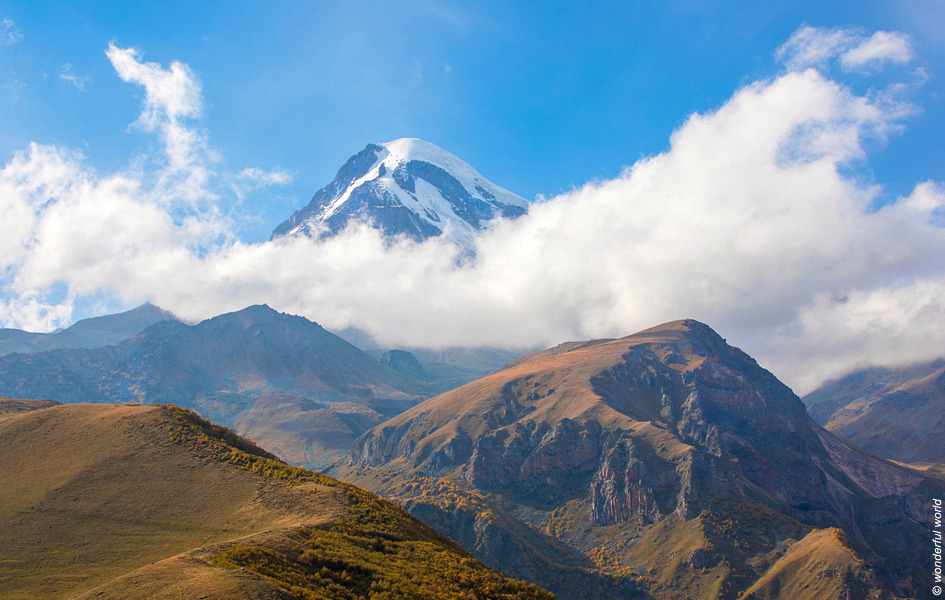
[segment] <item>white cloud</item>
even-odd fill
[[[164,145],[164,154],[167,162],[163,184],[174,189],[173,194],[195,201],[207,195],[206,185],[212,174],[212,166],[216,158],[207,145],[205,137],[191,125],[192,120],[200,116],[202,111],[201,87],[196,76],[188,66],[178,61],[173,61],[167,69],[154,62],[141,62],[139,50],[132,48],[120,48],[110,43],[107,49],[106,54],[120,78],[124,81],[142,86],[145,90],[144,107],[136,123],[146,131],[159,133]]]
[[[903,64],[910,62],[913,58],[912,44],[908,36],[901,33],[880,31],[875,33],[865,40],[842,54],[840,60],[843,67],[849,70],[866,68],[888,62]]]
[[[139,61],[140,51],[133,48],[120,48],[110,43],[106,54],[120,78],[124,81],[144,86],[146,93],[144,110],[141,114],[140,122],[151,131],[165,126],[165,121],[178,122],[183,119],[199,116],[202,110],[201,88],[194,74],[188,66],[178,61],[173,61],[167,70],[157,63],[150,62],[144,63]]]
[[[790,70],[800,70],[805,68],[822,66],[845,50],[853,45],[858,37],[854,29],[846,28],[820,28],[805,25],[794,32],[787,42],[778,48],[775,55],[778,61],[783,62]]]
[[[230,178],[230,189],[239,202],[242,202],[248,193],[257,190],[268,187],[286,185],[292,182],[293,178],[292,174],[285,170],[281,169],[268,170],[255,167],[245,168]]]
[[[820,28],[805,25],[797,30],[776,52],[776,58],[790,70],[800,70],[812,67],[823,68],[831,61],[837,59],[844,70],[867,70],[879,67],[885,63],[905,64],[912,60],[913,54],[911,39],[903,33],[879,31],[867,37],[861,30],[853,28]]]
[[[258,168],[245,168],[239,174],[239,178],[249,182],[268,186],[271,185],[286,185],[292,182],[293,178],[291,174],[285,170],[266,170]]]
[[[49,331],[61,323],[66,323],[72,321],[73,309],[72,298],[57,303],[44,296],[26,295],[13,300],[7,299],[0,299],[0,322],[22,323],[27,330],[38,331]]]
[[[7,281],[0,317],[9,324],[49,324],[70,314],[73,299],[104,293],[130,304],[150,299],[188,319],[198,319],[259,302],[312,318],[331,329],[360,326],[390,345],[500,344],[510,346],[547,345],[570,339],[624,335],[667,320],[693,316],[711,325],[801,391],[841,370],[870,362],[921,360],[945,354],[945,262],[945,230],[941,228],[945,189],[933,182],[920,182],[909,196],[878,210],[872,209],[881,190],[844,174],[867,154],[865,140],[886,136],[911,109],[893,94],[860,95],[815,70],[801,70],[744,86],[716,111],[693,115],[673,134],[668,151],[638,161],[613,180],[596,182],[533,206],[528,216],[501,225],[478,240],[478,260],[458,266],[455,247],[443,241],[385,243],[374,231],[357,226],[330,240],[291,239],[255,244],[237,242],[220,203],[221,189],[250,182],[280,183],[285,174],[247,168],[225,186],[201,187],[200,208],[181,215],[165,196],[164,171],[152,174],[137,167],[116,174],[95,174],[80,156],[36,144],[0,169],[0,263]],[[183,64],[169,69],[138,61],[136,52],[109,48],[118,72],[148,91],[141,120],[158,135],[199,115],[199,87]],[[206,153],[196,153],[192,159],[163,169],[210,169]]]
[[[23,34],[18,28],[13,20],[9,19],[3,19],[0,23],[0,45],[11,46],[21,42],[24,38]]]
[[[60,67],[59,74],[59,79],[72,85],[80,91],[87,91],[88,85],[92,82],[92,78],[87,75],[80,75],[74,72],[73,67],[69,62]]]

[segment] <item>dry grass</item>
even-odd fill
[[[845,535],[839,530],[832,528],[813,531],[790,547],[784,555],[760,578],[745,592],[744,598],[773,600],[785,598],[842,598],[847,597],[866,598],[872,583],[872,576],[863,565],[863,561],[849,547]],[[881,597],[878,591],[872,597]]]
[[[0,598],[66,598],[85,592],[84,598],[138,599],[207,597],[262,600],[284,598],[461,598],[475,591],[494,598],[551,598],[550,594],[492,572],[458,547],[392,504],[351,485],[282,462],[252,443],[185,410],[170,406],[60,405],[11,416],[0,423],[0,487],[4,492],[0,509]]]
[[[338,502],[330,500],[334,491],[295,491],[181,449],[169,442],[167,428],[172,421],[163,409],[151,406],[63,405],[10,417],[0,423],[0,487],[4,492],[0,501],[0,598],[64,598],[144,565],[199,546],[271,528],[300,523],[318,523],[338,516]],[[310,499],[300,503],[299,494]]]

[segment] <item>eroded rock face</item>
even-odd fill
[[[673,513],[687,518],[697,513],[705,498],[734,492],[740,476],[789,506],[824,510],[830,501],[817,466],[810,458],[824,449],[809,427],[804,408],[793,393],[745,354],[722,343],[715,334],[696,328],[694,335],[706,359],[689,369],[680,368],[694,353],[679,346],[666,353],[646,346],[626,353],[619,363],[592,376],[589,383],[603,404],[638,421],[649,421],[691,448],[668,458],[649,442],[622,428],[566,418],[553,422],[531,419],[538,403],[555,392],[526,379],[506,382],[491,407],[481,417],[486,430],[474,438],[461,430],[429,455],[417,446],[430,430],[426,412],[395,427],[385,427],[359,440],[351,458],[352,464],[379,465],[398,457],[421,468],[424,473],[439,475],[459,467],[464,480],[474,488],[503,492],[543,507],[580,497],[588,499],[596,526],[638,521],[648,523]]]
[[[472,453],[472,441],[468,434],[460,428],[455,436],[435,453],[431,460],[431,468],[435,471],[439,471],[463,464],[469,459]]]
[[[497,488],[513,486],[526,493],[561,495],[567,493],[577,479],[587,478],[596,469],[601,453],[601,427],[595,423],[581,424],[569,419],[564,419],[552,427],[545,423],[537,425],[530,423],[497,430],[475,440],[465,478],[476,487]]]
[[[592,600],[606,600],[639,597],[639,589],[634,583],[600,573],[588,559],[572,548],[548,536],[531,530],[526,525],[509,523],[495,514],[483,514],[471,506],[442,507],[423,499],[410,499],[403,506],[414,516],[446,535],[477,556],[488,566],[504,572],[510,572],[529,581],[541,581],[545,586],[554,587],[560,598],[586,598]]]
[[[609,525],[628,521],[638,516],[649,523],[659,517],[661,512],[657,506],[652,484],[652,477],[631,437],[620,440],[606,452],[600,466],[596,472],[591,483],[592,509],[596,525]],[[678,487],[678,481],[669,480]]]
[[[380,357],[380,362],[389,366],[395,370],[414,378],[421,379],[425,376],[422,366],[415,356],[411,353],[407,351],[394,349],[386,352]]]
[[[383,465],[395,456],[419,473],[446,478],[489,495],[497,504],[537,516],[529,525],[547,529],[586,552],[596,547],[594,527],[624,526],[622,531],[642,532],[658,524],[685,522],[733,506],[757,506],[755,531],[778,531],[778,527],[843,528],[866,561],[905,596],[917,583],[909,570],[908,545],[921,537],[921,524],[928,520],[928,496],[942,484],[853,449],[812,424],[799,397],[742,351],[731,347],[705,325],[689,321],[668,326],[666,335],[645,332],[625,339],[567,345],[527,358],[486,379],[425,402],[413,412],[376,428],[360,439],[351,460],[354,465]],[[683,562],[693,570],[711,569],[718,564],[718,554],[691,551]],[[751,549],[732,543],[726,562],[747,564]]]

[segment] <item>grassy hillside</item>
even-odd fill
[[[0,546],[0,598],[65,598],[86,592],[88,598],[222,598],[552,598],[549,594],[529,585],[502,577],[396,506],[354,486],[281,462],[246,440],[183,409],[169,406],[59,405],[14,415],[0,421]]]
[[[815,530],[793,545],[770,567],[767,572],[746,591],[745,599],[772,600],[780,598],[840,598],[844,597],[871,598],[883,597],[876,580],[863,561],[850,547],[850,542],[841,530],[832,528],[821,530]]]

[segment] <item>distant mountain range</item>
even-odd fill
[[[927,558],[918,550],[928,543],[932,498],[945,494],[945,483],[936,476],[869,455],[811,422],[800,398],[743,352],[730,346],[708,326],[690,320],[670,323],[621,339],[569,343],[520,359],[508,368],[423,402],[367,432],[356,443],[349,458],[333,466],[329,472],[400,501],[409,511],[458,541],[487,564],[543,586],[563,597],[736,598],[874,598],[919,597],[932,586]]]
[[[167,406],[67,405],[0,399],[0,599],[63,598],[106,600],[200,599],[287,600],[305,598],[477,598],[553,600],[549,593],[489,570],[456,545],[393,505],[365,491],[323,475],[286,465],[250,441],[181,409]]]
[[[313,466],[387,496],[497,570],[551,590],[563,598],[917,598],[933,584],[918,552],[930,526],[930,499],[945,494],[940,440],[945,361],[894,369],[865,369],[829,383],[801,401],[790,389],[707,326],[691,320],[673,322],[620,339],[571,342],[511,360],[509,351],[483,348],[361,350],[314,322],[260,305],[188,325],[147,304],[127,313],[87,320],[56,334],[35,334],[39,340],[89,344],[127,335],[129,339],[107,346],[15,352],[0,356],[0,395],[23,399],[0,401],[0,489],[7,491],[22,469],[38,468],[64,481],[73,476],[66,460],[113,438],[88,423],[115,422],[138,449],[148,446],[135,432],[138,415],[158,415],[163,432],[184,426],[173,409],[121,408],[102,403],[178,404],[231,427],[293,463]],[[159,587],[169,578],[207,575],[190,569],[207,555],[205,549],[110,582],[90,597],[134,598],[140,582]],[[96,498],[91,473],[139,467],[102,453],[87,460],[106,461],[87,473],[78,457],[82,482],[47,491],[50,504],[28,505],[41,516],[36,526],[73,527],[54,516],[70,498]],[[59,431],[20,449],[3,420],[57,409]],[[21,580],[4,569],[3,544],[4,528],[22,535],[12,541],[21,551],[30,530],[50,550],[64,547],[0,511],[0,599],[6,582]],[[186,416],[202,432],[234,444],[222,430]],[[31,468],[26,457],[43,449],[50,454]],[[102,406],[65,409],[48,400]],[[43,429],[23,421],[17,437]],[[82,432],[60,428],[73,417]],[[175,484],[182,494],[189,475],[182,473]],[[244,447],[264,458],[270,456],[254,445]],[[260,598],[283,598],[269,588]],[[152,439],[150,421],[140,424]],[[815,425],[807,411],[831,430]],[[193,477],[212,477],[197,468]],[[226,524],[225,535],[241,529]]]
[[[121,313],[80,320],[68,328],[52,333],[34,333],[16,329],[0,329],[0,355],[18,352],[36,352],[64,348],[95,348],[117,344],[136,335],[149,326],[165,320],[177,321],[173,314],[146,302],[137,308]]]
[[[837,435],[853,442],[865,449],[881,456],[909,463],[945,463],[945,358],[930,362],[899,367],[877,367],[858,370],[827,383],[803,398],[813,419]]]
[[[353,221],[364,222],[390,236],[403,235],[416,241],[444,234],[467,250],[472,249],[476,232],[488,228],[499,218],[514,218],[526,213],[528,205],[524,199],[488,181],[469,165],[455,156],[431,143],[410,137],[382,144],[370,144],[353,156],[341,167],[333,181],[316,193],[308,205],[297,211],[275,229],[271,239],[299,235],[318,237],[334,235]]]
[[[191,325],[172,320],[158,322],[122,344],[91,349],[62,349],[29,354],[11,354],[0,357],[0,396],[57,400],[61,402],[170,403],[197,410],[202,415],[235,428],[295,464],[320,465],[345,452],[353,439],[370,427],[394,415],[429,395],[434,389],[430,383],[416,380],[382,363],[307,319],[280,313],[266,306],[254,306]]]
[[[352,441],[363,432],[426,397],[459,386],[501,367],[516,355],[505,350],[486,348],[414,349],[424,360],[405,350],[372,349],[370,354],[304,318],[279,313],[266,306],[256,306],[187,326],[168,312],[147,303],[131,311],[84,320],[55,334],[32,334],[4,329],[31,337],[32,343],[20,343],[18,352],[0,356],[0,395],[70,402],[172,403],[192,408],[251,437],[294,464],[322,467],[346,453]]]

